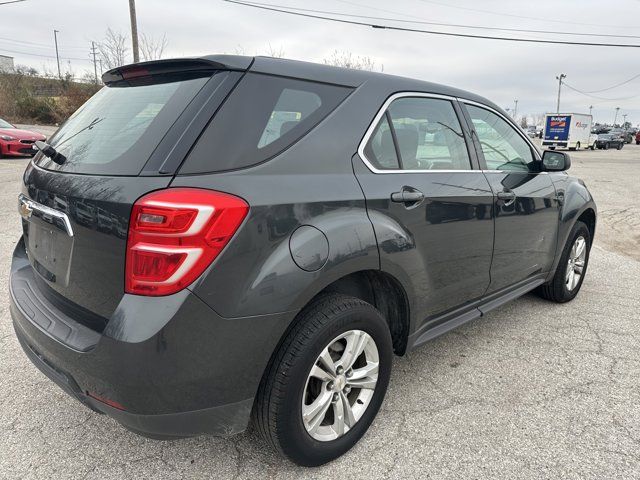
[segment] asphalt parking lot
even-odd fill
[[[90,411],[66,395],[30,364],[13,335],[6,290],[11,253],[21,233],[15,202],[26,160],[0,160],[0,279],[5,292],[0,303],[0,478],[297,478],[592,478],[621,479],[640,478],[640,165],[640,146],[628,145],[621,151],[574,151],[571,173],[583,178],[596,198],[600,215],[590,266],[581,294],[570,304],[554,305],[530,294],[435,340],[404,358],[396,359],[387,398],[371,430],[351,452],[334,462],[318,469],[302,469],[274,455],[253,432],[226,439],[204,437],[167,442],[144,439],[119,427],[114,421]]]

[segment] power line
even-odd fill
[[[640,40],[640,36],[636,35],[595,34],[591,33],[573,32],[543,30],[523,29],[499,27],[480,26],[474,25],[445,23],[441,22],[433,22],[420,19],[420,17],[414,17],[403,14],[399,12],[388,11],[388,12],[397,14],[412,18],[416,18],[419,20],[408,20],[395,18],[345,13],[332,11],[293,7],[284,5],[255,2],[251,1],[251,5],[270,7],[283,8],[289,10],[333,15],[356,18],[391,21],[401,23],[408,23],[473,29],[505,31],[514,32],[551,34],[577,36],[592,37],[634,38]],[[344,2],[351,5],[366,7],[352,2]]]
[[[577,25],[597,27],[622,28],[637,28],[634,26],[620,26],[597,24],[574,22],[566,20],[557,20],[545,18],[526,16],[485,10],[466,7],[458,6],[431,0],[418,0],[424,3],[428,3],[463,10],[494,15],[516,18],[548,22]]]
[[[11,50],[3,48],[2,47],[2,51],[5,52],[16,54],[31,56],[56,59],[56,55],[48,55],[38,54],[26,52]],[[83,58],[71,57],[61,56],[60,58],[64,60],[92,61],[88,58]]]
[[[529,38],[489,36],[439,31],[427,30],[370,23],[352,20],[335,18],[305,13],[298,12],[235,0],[222,0],[226,2],[259,9],[292,15],[354,25],[364,26],[381,29],[436,35],[467,38],[507,41],[546,44],[574,45],[579,46],[622,47],[620,48],[640,48],[640,44],[620,44],[589,42],[579,42],[560,40],[528,39]]]
[[[588,94],[597,93],[613,89],[631,82],[632,81],[638,78],[640,78],[640,74],[637,74],[629,79],[609,87],[597,90],[583,92],[583,93]]]
[[[14,3],[18,3],[26,1],[27,0],[12,0],[8,1],[0,2],[0,5],[10,4]]]
[[[0,37],[0,41],[18,44],[18,45],[31,46],[46,48],[51,48],[51,44],[40,43],[21,40],[17,40],[10,38]],[[70,49],[76,49],[80,50],[81,49],[85,51],[86,47],[72,46],[61,44],[61,48]]]
[[[578,89],[572,86],[565,81],[563,85],[576,92],[589,97],[594,98],[601,100],[608,101],[619,101],[632,99],[640,96],[640,94],[632,95],[634,96],[615,98],[607,98],[593,95],[587,92]]]

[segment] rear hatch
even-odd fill
[[[124,294],[126,245],[130,213],[134,202],[146,193],[168,187],[179,165],[201,129],[237,81],[241,73],[224,70],[214,62],[189,60],[181,62],[159,62],[123,68],[109,72],[103,77],[107,85],[78,110],[50,139],[49,144],[66,159],[61,165],[39,152],[25,172],[20,204],[26,250],[40,288],[58,307],[75,312],[74,318],[83,319],[95,330],[102,330]]]

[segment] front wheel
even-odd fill
[[[591,235],[585,223],[577,221],[571,231],[563,251],[553,279],[550,282],[539,287],[538,292],[543,298],[560,303],[568,302],[574,298],[578,294],[584,279],[588,264],[591,245]]]
[[[620,142],[617,148],[619,150],[621,150],[623,148],[624,144],[625,143]]]
[[[392,341],[387,323],[375,307],[359,299],[339,294],[330,294],[319,298],[302,311],[295,325],[272,358],[261,382],[254,407],[254,421],[259,432],[275,449],[299,465],[316,466],[329,462],[347,452],[364,434],[374,419],[384,398],[390,377],[392,356]]]

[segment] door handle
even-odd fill
[[[411,187],[405,187],[399,192],[395,192],[391,194],[391,202],[410,204],[415,204],[421,202],[424,198],[424,194],[420,191]]]
[[[504,206],[508,206],[514,203],[516,199],[516,193],[510,190],[505,190],[497,193],[497,199],[505,201]]]

